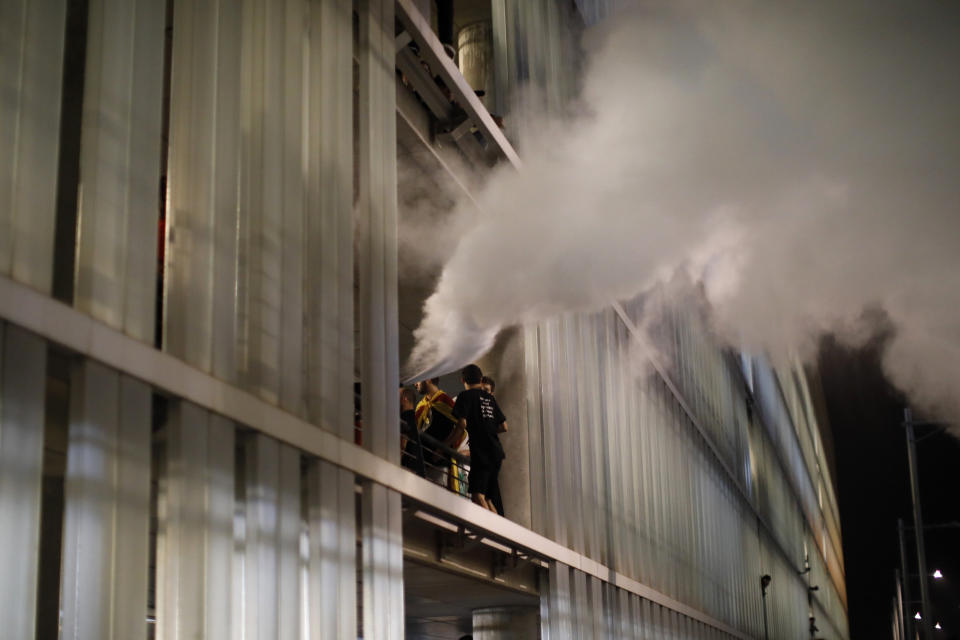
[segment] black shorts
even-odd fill
[[[472,463],[469,474],[468,481],[469,492],[472,494],[479,493],[485,496],[491,495],[491,488],[497,486],[497,478],[501,465],[502,461],[498,461],[492,464],[488,463]]]

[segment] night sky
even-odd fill
[[[829,338],[822,340],[819,366],[835,444],[838,492],[846,573],[851,637],[855,640],[891,637],[891,599],[894,594],[894,569],[900,564],[895,520],[900,517],[912,527],[909,479],[905,437],[901,423],[906,400],[884,380],[880,363],[886,337],[878,337],[861,349],[850,349]],[[960,521],[956,492],[960,479],[960,442],[948,434],[926,427],[918,429],[918,437],[933,433],[917,445],[924,525]],[[945,574],[945,579],[929,581],[935,614],[943,627],[936,638],[960,638],[960,528],[927,531],[926,540],[928,571],[938,568]],[[911,536],[907,551],[912,573],[917,574],[915,548]],[[911,597],[919,599],[919,579],[914,577]]]

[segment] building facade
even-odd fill
[[[499,396],[510,417],[502,518],[400,466],[399,362],[409,351],[424,283],[399,269],[398,236],[425,183],[437,209],[470,193],[494,164],[523,165],[509,140],[520,122],[496,123],[525,83],[540,87],[546,109],[559,109],[576,92],[577,34],[613,3],[500,0],[453,2],[462,70],[445,54],[433,2],[388,0],[0,0],[0,625],[3,637],[135,640],[453,637],[498,638],[847,638],[848,634],[837,505],[812,378],[802,368],[732,353],[711,336],[705,313],[695,305],[676,306],[655,293],[593,313],[572,314],[507,332],[482,364],[508,383]],[[650,316],[659,319],[652,334],[638,329]]]

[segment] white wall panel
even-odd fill
[[[92,0],[89,5],[83,114],[80,155],[80,187],[74,300],[76,307],[140,340],[153,341],[154,335],[157,265],[157,224],[159,216],[164,29],[166,3],[162,0]]]
[[[132,640],[146,637],[148,540],[150,485],[151,392],[148,386],[91,361],[75,364],[71,377],[70,422],[65,483],[65,505],[61,586],[62,608],[62,637],[72,640]]]
[[[185,401],[172,402],[166,430],[165,462],[159,477],[159,527],[157,561],[157,639],[162,640],[230,640],[240,628],[239,612],[232,599],[232,586],[242,578],[233,571],[235,487],[235,431],[231,422]]]
[[[570,568],[557,561],[550,564],[549,581],[549,628],[551,638],[572,638],[574,632],[573,601],[570,582]]]
[[[353,0],[311,0],[309,7],[309,22],[307,152],[308,173],[305,257],[307,302],[305,356],[307,360],[305,388],[307,419],[326,425],[348,440],[353,440],[354,305],[353,214],[354,196],[353,105]]]
[[[307,475],[307,508],[309,547],[307,598],[309,640],[353,640],[356,636],[357,625],[356,552],[356,512],[353,474],[329,463],[317,460],[310,463]]]
[[[244,639],[249,640],[299,640],[301,616],[300,577],[300,454],[296,449],[261,434],[251,435],[245,444],[245,524],[243,586],[245,596],[243,617]]]
[[[695,310],[670,308],[655,299],[629,305],[625,318],[611,311],[563,315],[529,329],[528,368],[534,368],[538,384],[530,385],[530,416],[541,422],[531,424],[531,469],[543,468],[543,507],[536,512],[533,525],[537,531],[727,624],[754,634],[762,618],[755,583],[762,571],[771,572],[791,597],[806,591],[795,570],[802,565],[805,536],[810,532],[790,480],[797,472],[806,476],[807,466],[798,453],[786,474],[762,429],[755,429],[747,419],[744,387],[733,377],[737,370],[718,348]],[[661,320],[649,323],[667,367],[665,374],[653,369],[625,321],[641,324],[643,312]],[[845,612],[834,588],[817,595],[832,620],[845,620]],[[583,628],[584,586],[576,575],[572,580],[574,628]],[[804,630],[789,606],[783,604],[784,634]],[[772,569],[752,565],[760,550],[779,559]],[[694,633],[668,617],[662,626],[664,633]],[[750,492],[744,488],[753,468],[758,474]],[[770,386],[761,378],[758,389]]]
[[[0,195],[0,272],[43,292],[49,292],[52,284],[53,253],[62,75],[66,8],[66,0],[0,0],[0,102]]]
[[[228,0],[201,1],[175,0],[172,53],[165,289],[164,349],[187,362],[228,382],[236,380],[237,268],[238,205],[240,141],[240,94],[241,12]]]
[[[405,628],[403,582],[402,514],[399,494],[379,484],[368,482],[363,485],[361,520],[363,602],[363,636],[380,640],[399,640],[403,637]]]
[[[305,101],[305,56],[308,29],[306,3],[302,0],[245,0],[242,4],[243,21],[241,55],[240,124],[241,130],[238,247],[238,365],[243,386],[294,412],[302,413],[302,361],[304,286],[304,217],[306,200]]]
[[[19,328],[0,322],[0,616],[5,634],[12,638],[33,638],[35,625],[40,516],[45,410],[46,366],[47,353],[46,344],[42,339]]]
[[[541,589],[541,623],[550,637],[577,638],[604,638],[656,640],[690,640],[709,637],[727,637],[717,629],[677,611],[652,602],[576,569],[555,562],[550,565],[547,578]],[[771,637],[800,637],[785,635],[771,635]],[[789,633],[784,626],[783,634]],[[788,616],[796,612],[791,609]]]
[[[170,202],[167,242],[165,348],[175,355],[292,412],[352,439],[353,325],[353,4],[347,0],[245,0],[240,7],[216,1],[175,6],[171,107]],[[377,145],[371,161],[380,168],[374,206],[394,211],[382,242],[393,246],[394,315],[379,325],[385,331],[395,324],[395,198],[383,201],[381,177],[395,154]],[[379,97],[369,120],[394,126],[393,93]],[[376,135],[376,145],[396,143],[392,128]],[[382,277],[391,278],[382,268],[391,259],[380,253]],[[394,77],[377,66],[378,81]],[[395,349],[380,352],[382,363]]]
[[[397,214],[395,30],[394,0],[359,0],[357,9],[359,18],[359,152],[358,159],[359,201],[357,209],[357,260],[359,271],[360,372],[363,391],[362,410],[364,429],[364,446],[377,455],[399,464],[398,395],[396,391],[399,385],[397,291]]]

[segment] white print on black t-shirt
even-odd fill
[[[484,419],[494,420],[495,418],[493,406],[489,398],[481,396],[480,398],[481,418]]]

